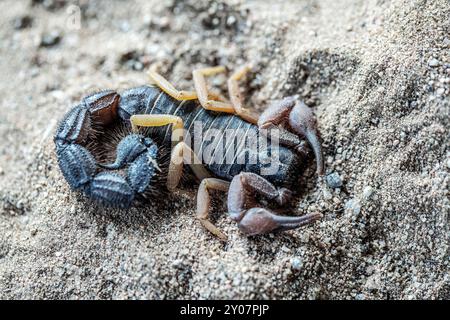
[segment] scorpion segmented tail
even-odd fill
[[[86,147],[87,141],[93,130],[93,123],[107,125],[117,119],[117,113],[119,102],[119,95],[113,91],[105,91],[86,97],[81,103],[70,110],[59,124],[54,139],[58,163],[64,177],[72,189],[80,190],[100,203],[122,208],[130,207],[135,195],[148,185],[154,173],[151,167],[141,163],[147,163],[147,158],[142,158],[155,156],[155,147],[152,141],[136,135],[131,135],[118,146],[118,154],[122,154],[130,164],[126,178],[114,172],[102,172],[94,157]],[[136,165],[144,168],[136,175],[134,170]]]

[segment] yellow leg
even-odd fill
[[[187,100],[194,100],[198,99],[196,91],[183,91],[178,90],[166,79],[162,75],[157,72],[156,66],[152,66],[148,72],[150,79],[151,83],[152,83],[159,87],[160,89],[173,98],[180,101]],[[210,100],[222,101],[226,100],[221,94],[213,91],[208,92],[208,96]]]
[[[183,125],[183,121],[180,117],[171,115],[156,115],[141,114],[137,115],[133,115],[130,119],[132,127],[133,132],[138,132],[139,127],[156,127],[168,125],[172,124],[172,142],[175,143],[179,142],[183,137],[184,126]]]
[[[175,88],[172,84],[161,75],[157,72],[155,67],[151,67],[149,71],[149,76],[151,81],[155,84],[163,91],[170,96],[177,100],[194,100],[198,98],[196,92],[190,91],[180,91]]]
[[[227,100],[221,93],[211,89],[208,92],[208,98],[211,100],[226,102]]]
[[[234,114],[235,112],[233,107],[230,103],[219,101],[211,100],[209,90],[208,90],[205,77],[214,75],[218,73],[225,72],[225,67],[221,66],[216,67],[193,70],[193,78],[195,87],[197,94],[198,99],[203,108],[209,110]]]
[[[171,83],[156,71],[156,66],[152,66],[149,71],[150,80],[164,92],[176,100],[193,100],[198,99],[203,108],[214,111],[227,113],[236,114],[248,122],[256,124],[258,120],[258,116],[249,111],[243,107],[238,82],[250,69],[247,65],[237,71],[229,78],[228,83],[229,92],[231,103],[227,102],[225,98],[221,94],[208,89],[206,82],[206,77],[225,72],[226,68],[222,66],[193,70],[193,76],[196,92],[190,91],[177,90]]]
[[[208,218],[211,200],[210,197],[209,190],[217,190],[227,192],[229,188],[230,183],[226,181],[214,178],[208,178],[203,180],[202,179],[197,195],[197,206],[196,215],[204,227],[221,240],[223,241],[227,241],[227,236],[218,229]]]
[[[177,187],[180,181],[183,172],[183,168],[184,164],[189,165],[196,177],[200,180],[210,177],[209,173],[202,164],[200,160],[191,148],[184,142],[179,142],[173,149],[171,153],[171,157],[168,174],[167,181],[167,187],[169,191],[174,191]]]
[[[258,121],[258,116],[243,107],[241,94],[238,82],[250,71],[250,67],[247,65],[236,71],[228,80],[228,89],[231,102],[237,115],[238,115],[245,120],[256,125]]]

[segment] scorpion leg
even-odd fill
[[[292,192],[287,189],[283,188],[278,189],[268,181],[259,175],[252,173],[241,173],[233,178],[228,193],[228,210],[231,218],[237,222],[239,227],[242,232],[249,236],[267,233],[275,231],[282,231],[296,228],[313,222],[321,218],[322,214],[318,213],[310,214],[298,217],[290,217],[277,215],[268,209],[256,207],[256,199],[255,195],[259,194],[282,205],[286,204],[289,200]]]
[[[226,242],[227,236],[218,229],[208,218],[209,214],[210,202],[210,196],[209,191],[210,189],[226,192],[228,191],[230,183],[226,181],[215,178],[209,178],[202,180],[200,185],[197,196],[197,204],[196,215],[204,227],[221,240]]]
[[[195,86],[200,104],[206,109],[215,111],[235,114],[239,116],[243,119],[251,123],[256,124],[258,120],[258,117],[243,107],[238,81],[242,79],[250,69],[250,66],[245,66],[235,72],[228,80],[228,87],[231,103],[218,101],[208,100],[210,90],[207,87],[205,77],[213,75],[225,71],[225,67],[221,66],[217,67],[193,70],[193,77]]]
[[[248,71],[250,67],[245,67],[239,70],[231,76],[228,82],[231,103],[227,102],[225,98],[219,93],[215,92],[207,87],[205,77],[226,71],[224,66],[193,70],[193,76],[196,92],[190,91],[178,90],[166,79],[156,71],[156,66],[152,66],[149,71],[149,76],[152,82],[168,95],[175,99],[180,101],[187,100],[193,100],[198,99],[200,103],[205,109],[220,112],[236,114],[248,122],[256,124],[258,120],[258,118],[250,112],[242,107],[238,82]]]
[[[198,99],[197,92],[191,91],[178,90],[166,79],[162,75],[157,72],[155,65],[150,68],[149,73],[148,73],[151,81],[158,87],[167,94],[173,98],[180,101],[187,100],[193,100]],[[221,94],[216,92],[210,91],[208,94],[209,99],[214,100],[225,101],[225,98]]]
[[[217,66],[219,67],[214,67],[201,69],[197,69],[193,71],[193,78],[195,87],[197,94],[198,99],[203,108],[210,110],[219,112],[232,113],[232,114],[236,113],[234,108],[232,104],[225,102],[221,101],[217,101],[209,99],[210,95],[207,86],[205,77],[214,75],[225,71],[225,67],[221,66]]]
[[[185,142],[179,142],[173,149],[171,153],[171,157],[169,167],[167,182],[167,187],[169,191],[174,191],[177,187],[181,178],[183,171],[183,165],[188,164],[197,178],[200,180],[204,180],[204,179],[209,177],[210,175],[194,152]]]
[[[172,143],[178,143],[182,139],[184,131],[183,121],[180,117],[172,115],[158,114],[140,114],[138,115],[132,115],[130,118],[131,123],[133,132],[138,133],[138,126],[147,127],[156,127],[168,125],[172,124]]]
[[[323,176],[324,172],[323,153],[321,144],[319,140],[316,120],[311,109],[302,102],[298,102],[292,97],[287,97],[279,103],[271,106],[262,113],[258,121],[258,125],[260,129],[273,129],[275,128],[279,129],[279,141],[286,146],[293,147],[302,153],[305,150],[300,137],[305,137],[312,148],[314,152],[316,160],[318,174]],[[271,133],[275,132],[271,130]]]
[[[156,84],[160,89],[170,96],[177,100],[194,100],[198,98],[196,92],[190,91],[182,91],[178,90],[166,79],[156,71],[156,66],[152,66],[149,71],[149,76],[152,82]]]
[[[228,89],[231,102],[237,115],[238,115],[243,119],[253,124],[257,124],[258,120],[258,116],[243,107],[241,94],[238,81],[242,79],[250,70],[250,66],[246,65],[235,72],[232,75],[228,80],[227,85],[228,83]]]

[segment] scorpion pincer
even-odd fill
[[[58,127],[54,138],[58,163],[63,175],[71,188],[83,192],[95,201],[104,205],[121,208],[129,208],[135,199],[146,199],[161,192],[174,191],[178,186],[183,175],[183,166],[187,164],[200,183],[197,195],[197,217],[204,227],[222,240],[228,239],[209,219],[210,191],[217,190],[228,193],[227,203],[229,216],[238,223],[240,230],[247,235],[255,235],[297,228],[321,218],[321,213],[292,217],[278,215],[273,211],[258,205],[258,198],[263,197],[280,206],[288,204],[310,155],[310,146],[314,152],[318,174],[323,175],[324,169],[322,151],[317,129],[317,124],[312,112],[305,104],[291,97],[269,107],[258,118],[242,107],[238,82],[249,69],[244,68],[233,74],[228,81],[230,101],[207,89],[205,77],[224,71],[223,66],[196,70],[192,73],[196,91],[178,91],[164,78],[154,70],[149,71],[153,84],[126,90],[120,95],[114,91],[103,91],[86,97],[66,114]],[[108,134],[119,135],[113,163],[101,163],[92,145],[102,145],[102,138]],[[209,130],[217,130],[216,139],[208,147],[216,152],[221,149],[228,161],[204,160],[203,153],[208,148],[205,136]],[[281,145],[271,144],[250,149],[245,140],[250,135],[269,138],[269,142],[276,141]],[[201,124],[201,147],[195,151],[189,147],[195,143],[194,126]],[[267,169],[267,165],[278,168],[274,173]],[[271,163],[266,163],[269,156]],[[122,128],[118,134],[117,127]]]

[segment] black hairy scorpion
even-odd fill
[[[196,91],[179,91],[154,69],[149,72],[153,84],[126,90],[120,95],[114,91],[103,91],[86,97],[68,112],[60,123],[55,134],[56,154],[61,171],[72,189],[79,190],[98,202],[108,206],[127,208],[131,206],[134,199],[161,189],[175,191],[183,174],[183,166],[188,165],[200,182],[197,197],[197,218],[212,233],[224,241],[228,238],[208,219],[210,204],[210,190],[217,190],[228,193],[227,203],[229,216],[238,223],[240,229],[246,236],[293,229],[320,219],[322,214],[316,213],[299,216],[281,216],[269,209],[258,206],[257,198],[261,196],[282,206],[288,203],[310,153],[309,145],[314,152],[318,174],[323,175],[324,169],[322,149],[318,136],[317,125],[312,110],[302,102],[289,97],[269,107],[258,118],[243,107],[238,82],[248,71],[249,67],[243,67],[228,79],[229,101],[208,89],[205,77],[226,71],[223,66],[196,70],[192,73]],[[119,124],[127,127],[127,132],[118,143],[114,163],[100,164],[88,148],[90,141],[99,139],[108,126]],[[203,160],[205,133],[216,129],[214,144],[208,148],[216,155],[219,149],[223,154],[222,161]],[[192,150],[195,123],[201,124],[200,148]],[[267,145],[253,141],[250,147],[245,140],[250,135],[259,138],[266,137]],[[145,127],[154,128],[150,135]],[[158,161],[165,156],[169,161]],[[277,170],[268,170],[268,166]]]

